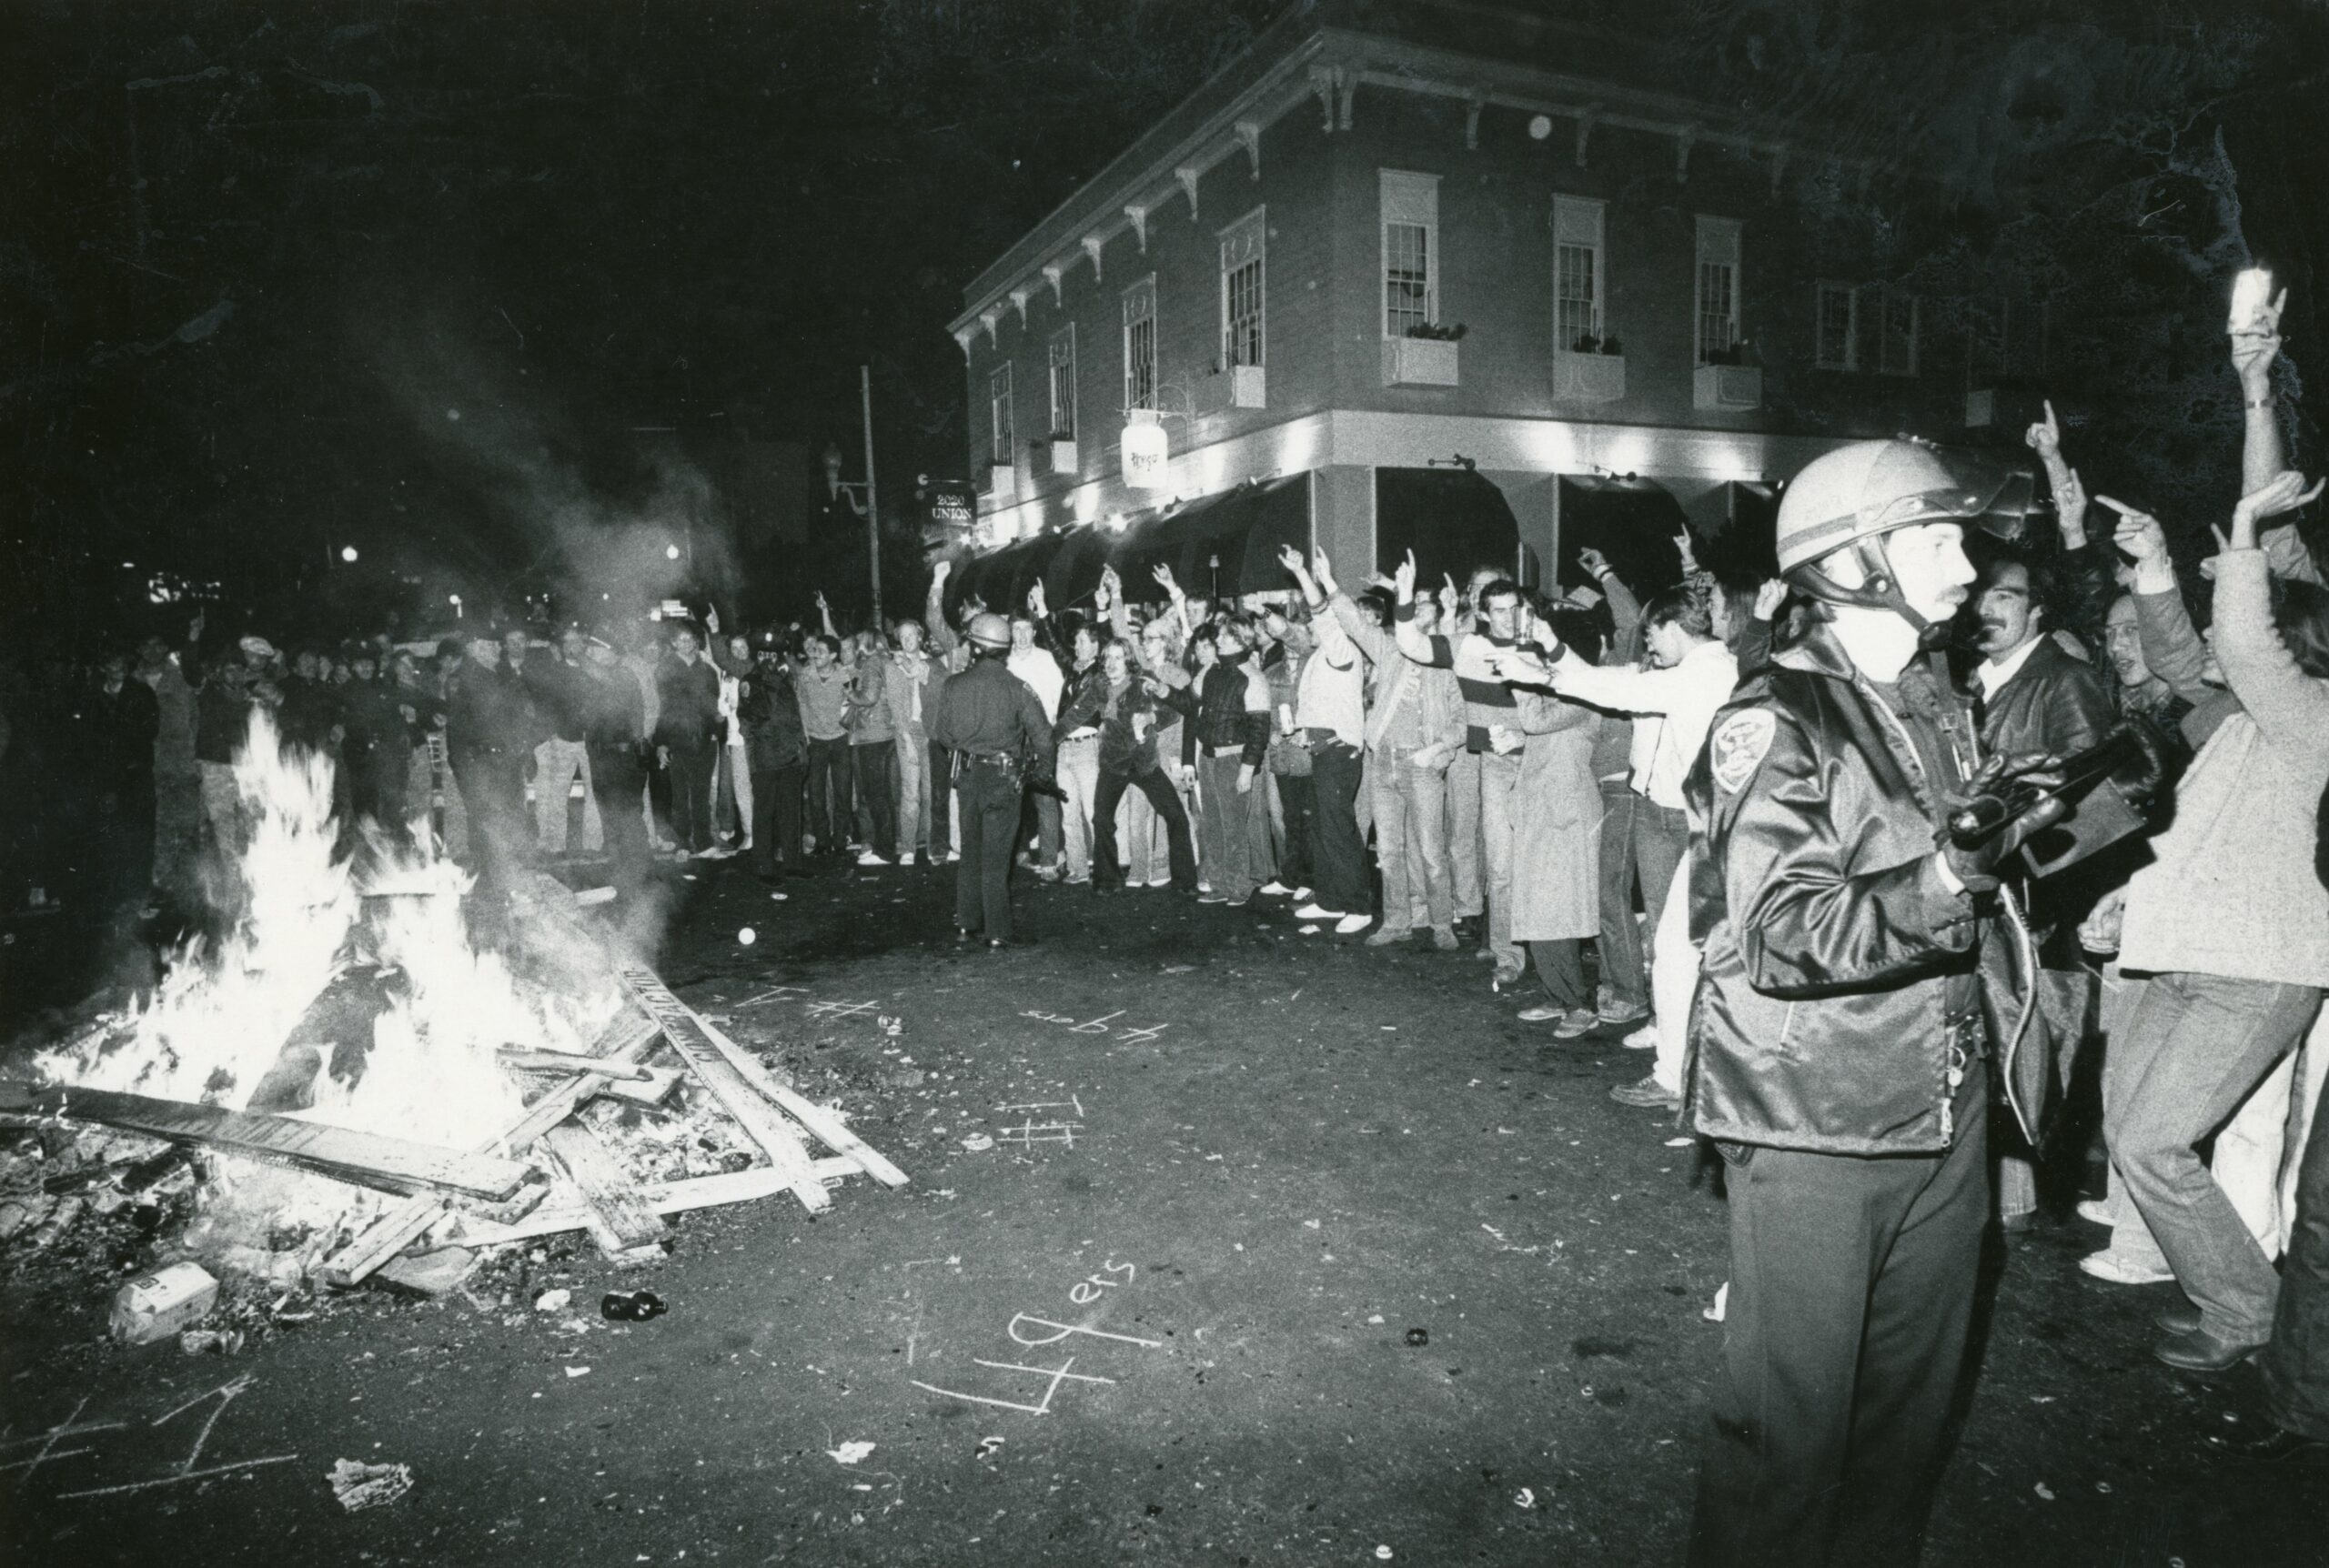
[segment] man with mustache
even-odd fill
[[[2117,720],[2107,689],[2093,668],[2067,652],[2051,632],[2045,603],[2052,579],[2026,560],[2009,554],[1990,560],[1973,599],[1972,641],[1983,658],[1971,673],[1981,742],[1991,753],[2072,756],[2100,742]],[[2001,1129],[2005,1149],[1999,1156],[1999,1220],[2009,1233],[2026,1230],[2035,1220],[2038,1200],[2034,1166],[2008,1129]],[[2141,816],[2106,784],[2082,799],[2065,827],[2085,851],[2140,829]],[[2032,897],[2030,911],[2034,934],[2043,949],[2058,932],[2066,937],[2102,890],[2066,878],[2051,881]],[[2083,1025],[2090,980],[2073,942],[2050,953],[2046,988],[2057,1018],[2075,1032]]]

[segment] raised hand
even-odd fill
[[[2096,496],[2096,501],[2119,515],[2113,534],[2113,543],[2134,559],[2138,567],[2151,566],[2162,570],[2172,569],[2167,542],[2158,518],[2107,496]]]
[[[1323,547],[1314,547],[1312,557],[1311,574],[1322,593],[1331,598],[1339,588],[1329,557]]]
[[[1177,599],[1183,596],[1170,567],[1161,563],[1153,568],[1152,575],[1156,583],[1172,598]]]
[[[1678,550],[1681,569],[1686,576],[1697,573],[1700,569],[1695,558],[1693,541],[1689,531],[1686,528],[1672,538]]]
[[[721,626],[720,618],[715,606],[708,605],[705,620],[708,636],[716,637],[720,634]]]
[[[1039,580],[1030,588],[1026,601],[1030,613],[1039,620],[1047,615],[1047,606],[1044,584]]]
[[[933,583],[942,584],[950,577],[953,568],[953,562],[942,558],[933,568]]]
[[[2237,373],[2252,391],[2261,391],[2268,379],[2270,368],[2279,350],[2281,340],[2277,327],[2288,296],[2284,287],[2277,297],[2263,307],[2247,327],[2231,332],[2231,358]]]
[[[2061,439],[2059,421],[2049,399],[2042,403],[2045,411],[2043,419],[2031,424],[2025,431],[2025,443],[2050,467],[2060,458]]]
[[[2316,481],[2307,488],[2304,476],[2295,470],[2283,470],[2263,487],[2242,498],[2233,510],[2230,535],[2212,528],[2222,549],[2248,549],[2256,548],[2256,525],[2261,518],[2278,515],[2309,503],[2320,496],[2328,481]]]
[[[1395,597],[1399,603],[1406,603],[1412,600],[1417,568],[1413,551],[1409,549],[1404,558],[1395,568],[1393,578]]]
[[[2085,517],[2090,502],[2078,470],[2065,466],[2054,470],[2053,488],[2058,527],[2066,548],[2077,550],[2086,544]]]
[[[1587,547],[1578,551],[1578,561],[1591,578],[1598,581],[1603,577],[1610,574],[1611,568],[1605,555],[1597,548]]]
[[[1759,587],[1751,613],[1754,618],[1769,622],[1775,619],[1780,609],[1784,606],[1790,590],[1787,583],[1779,578],[1766,580]]]
[[[829,607],[825,597],[822,589],[817,589],[814,595],[814,605],[821,614],[829,613]]]
[[[1277,558],[1283,568],[1299,579],[1308,576],[1306,563],[1300,552],[1289,544],[1281,544]]]

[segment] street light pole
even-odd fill
[[[870,366],[861,366],[861,396],[865,470],[866,521],[868,538],[872,613],[874,625],[879,628],[882,622],[882,595],[877,494],[875,486],[874,461],[870,386]]]

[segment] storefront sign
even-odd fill
[[[1151,411],[1134,410],[1122,435],[1122,479],[1130,487],[1156,490],[1164,487],[1170,444],[1165,430]]]

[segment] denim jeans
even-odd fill
[[[1337,740],[1316,743],[1313,750],[1313,774],[1306,779],[1285,779],[1282,783],[1304,786],[1309,798],[1306,823],[1309,850],[1306,857],[1318,903],[1346,915],[1368,913],[1371,900],[1364,840],[1359,837],[1354,808],[1359,785],[1360,754],[1356,748]],[[1294,811],[1288,810],[1289,840],[1294,830]]]
[[[1599,932],[1598,943],[1601,983],[1609,990],[1612,1002],[1627,1012],[1638,1012],[1649,1005],[1649,988],[1641,934],[1634,911],[1637,881],[1633,844],[1633,825],[1637,803],[1642,800],[1623,779],[1601,781],[1603,812],[1599,830]]]
[[[1082,881],[1093,875],[1094,816],[1100,770],[1098,736],[1063,739],[1057,748],[1057,782],[1068,799],[1058,804],[1062,819],[1066,874],[1070,880]]]
[[[1237,752],[1232,751],[1223,756],[1201,755],[1197,763],[1204,804],[1201,824],[1204,873],[1213,892],[1233,902],[1244,902],[1256,888],[1251,829],[1255,812],[1265,809],[1264,776],[1257,770],[1248,793],[1240,794],[1235,787],[1242,762]]]
[[[2270,1337],[2280,1281],[2265,1253],[2195,1149],[2223,1126],[2251,1092],[2303,1039],[2321,1002],[2319,989],[2184,972],[2153,975],[2137,1000],[2123,1033],[2110,1047],[2119,1059],[2104,1115],[2116,1131],[2111,1153],[2114,1170],[2209,1332],[2232,1344],[2260,1344]]]
[[[1634,810],[1632,830],[1636,868],[1639,879],[1648,935],[1648,951],[1654,964],[1660,919],[1678,864],[1681,863],[1689,845],[1687,819],[1679,808],[1665,808],[1644,797]]]
[[[898,853],[897,781],[895,772],[895,744],[892,739],[852,745],[852,750],[861,815],[865,823],[867,847],[876,855],[894,860]]]
[[[1516,871],[1516,830],[1519,804],[1520,753],[1505,755],[1483,754],[1478,760],[1481,840],[1487,883],[1487,945],[1494,956],[1497,977],[1505,981],[1516,980],[1525,970],[1525,955],[1511,935],[1513,881]]]
[[[1378,749],[1370,756],[1368,771],[1377,857],[1383,878],[1383,928],[1392,930],[1411,930],[1419,906],[1432,928],[1447,930],[1453,923],[1453,901],[1446,833],[1447,768],[1417,768],[1410,759],[1414,754]]]
[[[2329,1134],[2318,1134],[2306,1138],[2297,1176],[2294,1216],[2283,1264],[2280,1292],[2271,1341],[2260,1362],[2270,1414],[2282,1428],[2329,1442]],[[2329,1069],[2329,1054],[2322,1051],[2317,1030],[2306,1070],[2314,1079]],[[2306,1097],[2302,1089],[2295,1097],[2301,1103]]]
[[[1484,754],[1460,749],[1452,760],[1446,780],[1447,840],[1448,847],[1456,918],[1477,918],[1487,909],[1483,873],[1484,858],[1481,808],[1481,769]]]

